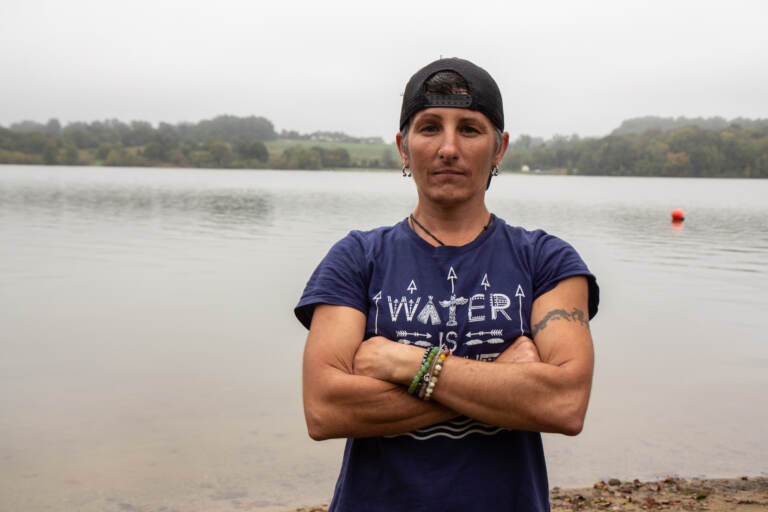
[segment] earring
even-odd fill
[[[411,177],[412,174],[411,173],[410,169],[404,164],[403,164],[401,169],[402,173],[402,175],[404,178]]]
[[[499,172],[499,167],[495,165],[494,165],[491,170],[491,176],[498,176]]]

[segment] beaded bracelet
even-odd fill
[[[437,383],[439,375],[442,369],[444,363],[450,353],[450,350],[446,349],[435,360],[433,371],[425,392],[424,397],[424,401],[429,401],[433,393]]]
[[[440,354],[438,352],[438,357],[434,358],[428,370],[424,372],[424,376],[419,384],[417,395],[420,400],[424,400],[430,381],[434,378],[435,367],[438,363]],[[442,353],[443,348],[441,345],[440,350]]]
[[[420,369],[414,377],[408,389],[408,394],[413,394],[417,391],[420,384],[421,377],[425,372],[428,365],[427,361],[431,352],[434,347],[430,347],[425,350],[420,365]]]
[[[414,377],[408,389],[408,394],[413,394],[417,389],[422,378],[429,368],[431,368],[433,361],[441,349],[438,347],[431,347],[425,351],[420,369]]]
[[[422,358],[420,365],[424,365],[429,355],[431,350],[434,347],[428,347],[425,351]]]
[[[432,363],[428,369],[425,373],[420,383],[417,391],[417,395],[419,399],[423,400],[426,394],[427,389],[433,377],[434,369],[437,363],[439,358],[439,353],[438,356],[434,358]]]
[[[419,383],[415,394],[419,399],[423,399],[427,386],[431,378],[432,372],[432,365],[425,371],[425,372],[422,378]],[[433,362],[434,365],[434,359]]]
[[[418,395],[422,388],[429,380],[436,360],[440,353],[440,346],[436,347],[432,347],[430,350],[430,353],[424,365],[424,370],[421,372],[422,374],[418,381],[417,388],[415,392]]]

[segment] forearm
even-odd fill
[[[539,362],[523,363],[487,363],[451,357],[444,365],[432,398],[445,406],[468,416],[493,425],[515,429],[545,432],[553,432],[575,435],[581,431],[589,395],[591,376],[572,368]]]
[[[326,305],[320,305],[315,310],[309,335],[305,347],[303,367],[303,395],[305,415],[309,434],[315,440],[342,437],[364,437],[402,433],[449,419],[457,414],[436,403],[425,403],[407,394],[406,390],[396,384],[355,373],[354,361],[364,335],[365,317],[360,312],[351,308]]]
[[[507,428],[560,433],[574,435],[580,432],[584,422],[591,386],[594,358],[591,336],[586,318],[587,286],[585,277],[577,276],[564,280],[534,301],[531,319],[537,334],[535,344],[529,337],[521,336],[493,362],[484,362],[450,355],[444,363],[431,398],[457,412],[487,423]],[[359,350],[355,360],[364,359],[363,373],[402,386],[408,385],[418,365],[420,354],[418,350],[377,338],[365,342]]]
[[[443,364],[432,399],[457,412],[490,424],[515,429],[576,434],[581,430],[586,410],[591,383],[592,368],[591,357],[569,359],[553,362],[542,362],[534,344],[527,337],[521,337],[494,362],[484,362],[453,356],[449,357]],[[422,351],[380,339],[366,341],[359,351],[356,360],[364,374],[397,384],[403,388],[409,384],[418,366]]]
[[[325,384],[320,391],[304,390],[304,409],[310,437],[317,440],[342,437],[364,437],[397,434],[434,424],[454,417],[458,414],[435,402],[424,402],[408,394],[405,388],[396,384],[369,377],[349,374],[341,370],[331,368],[325,372]]]

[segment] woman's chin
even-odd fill
[[[483,200],[485,187],[470,187],[466,181],[452,180],[428,185],[420,190],[420,196],[432,202],[444,205],[449,205],[452,203],[460,204],[475,199]]]

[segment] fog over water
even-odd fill
[[[392,224],[404,218],[416,203],[412,183],[393,172],[337,172],[135,169],[0,166],[0,510],[116,510],[139,509],[228,510],[241,505],[257,510],[281,510],[328,499],[340,465],[342,441],[311,442],[305,433],[300,398],[300,360],[305,332],[291,312],[310,273],[334,241],[351,229]],[[579,437],[544,436],[552,485],[589,484],[600,478],[650,478],[673,473],[688,477],[768,474],[766,386],[768,382],[767,316],[768,290],[768,181],[517,175],[495,178],[488,195],[489,209],[512,224],[543,228],[568,240],[577,248],[601,283],[601,309],[592,324],[596,353],[595,383],[585,429]],[[683,207],[688,218],[682,227],[669,224],[669,211]]]
[[[510,2],[497,0],[463,3],[393,1],[375,4],[344,0],[283,2],[139,0],[126,4],[88,0],[34,0],[0,3],[1,125],[27,119],[44,122],[53,116],[64,122],[101,120],[196,121],[221,114],[266,116],[279,128],[307,133],[318,130],[342,131],[357,136],[380,136],[391,142],[396,131],[401,93],[408,78],[421,66],[441,56],[460,56],[477,62],[495,76],[504,96],[508,129],[515,138],[520,132],[547,138],[554,134],[605,135],[627,118],[647,115],[768,118],[764,91],[768,90],[768,32],[764,29],[768,5],[762,0],[736,0],[729,2],[683,0]]]

